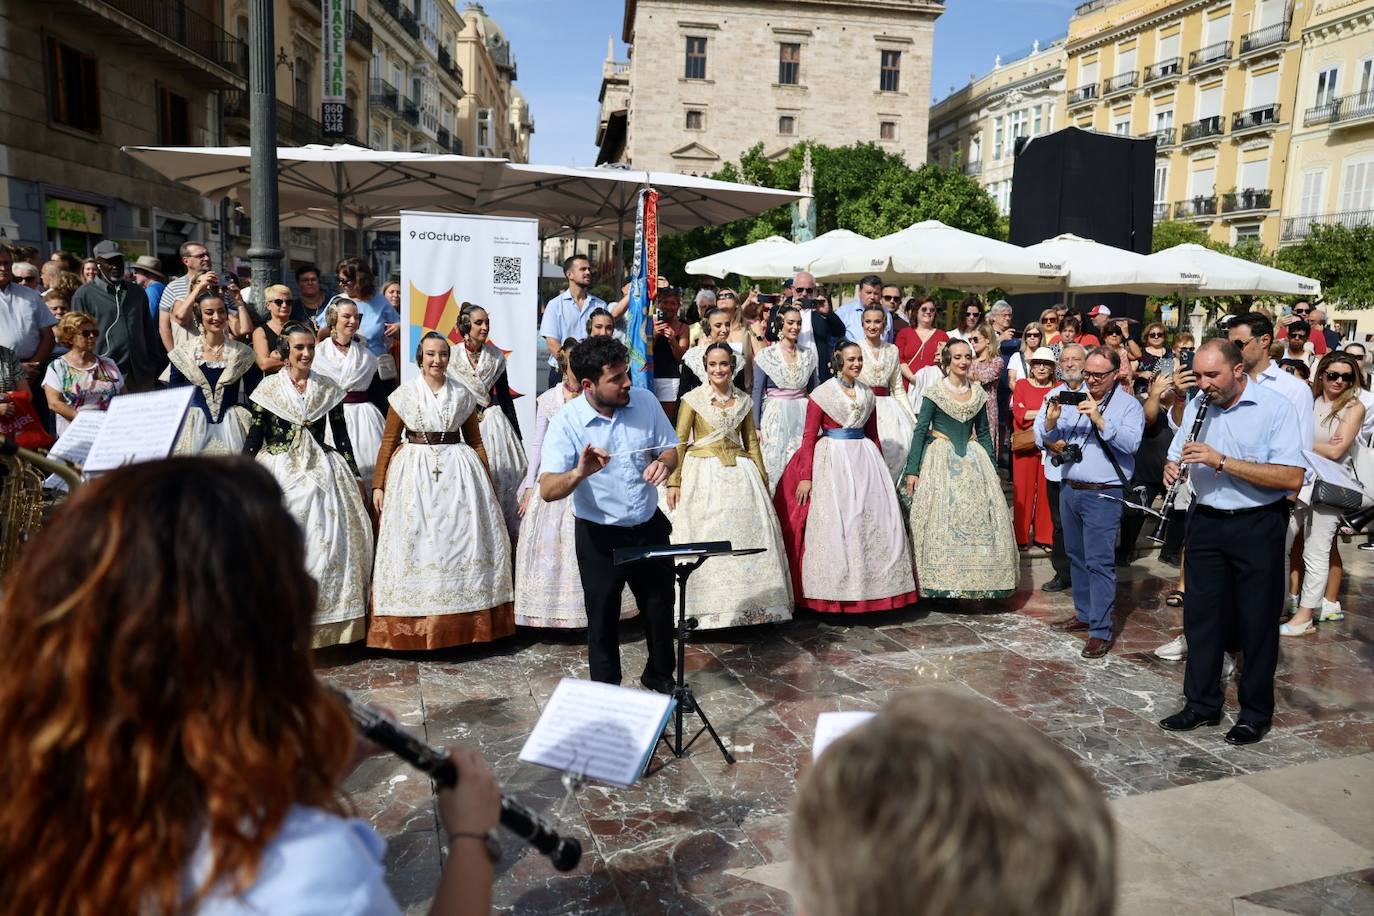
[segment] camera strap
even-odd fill
[[[1097,427],[1090,419],[1089,423],[1092,433],[1121,482],[1123,490],[1129,490],[1129,483],[1115,455],[1112,447],[1103,440]],[[1115,386],[1101,406],[1100,411],[1105,418],[1105,412],[1112,398],[1118,390]]]

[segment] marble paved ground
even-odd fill
[[[1158,661],[1149,650],[1175,635],[1181,613],[1162,604],[1175,572],[1147,557],[1121,573],[1118,602],[1122,631],[1115,650],[1103,661],[1079,658],[1081,640],[1046,625],[1072,612],[1071,599],[1038,591],[1051,572],[1045,560],[1024,561],[1021,590],[1001,603],[929,602],[914,610],[842,620],[809,614],[783,625],[710,633],[689,647],[687,668],[698,698],[739,758],[729,767],[704,737],[685,760],[663,760],[664,768],[629,790],[589,786],[567,800],[556,774],[517,762],[519,748],[559,678],[587,676],[579,634],[523,632],[499,645],[418,656],[338,649],[320,658],[323,676],[397,712],[405,724],[434,744],[475,743],[496,768],[510,794],[554,814],[561,827],[583,839],[583,865],[571,875],[556,875],[544,860],[508,838],[496,888],[497,909],[510,913],[756,914],[793,912],[785,889],[787,813],[799,776],[808,764],[815,719],[821,711],[876,709],[895,691],[933,683],[979,695],[1027,721],[1077,756],[1099,781],[1123,824],[1158,816],[1182,837],[1205,826],[1207,807],[1173,802],[1177,789],[1211,783],[1215,792],[1300,765],[1354,757],[1374,750],[1374,561],[1346,544],[1345,622],[1324,624],[1316,636],[1284,641],[1278,676],[1278,712],[1273,733],[1256,748],[1233,748],[1222,741],[1223,728],[1170,735],[1154,723],[1180,705],[1182,664]],[[390,884],[407,909],[422,913],[438,876],[441,847],[429,783],[393,757],[367,760],[347,784],[357,809],[387,837]],[[1237,884],[1234,913],[1374,913],[1370,859],[1343,847],[1330,857],[1331,871],[1303,870],[1295,880]],[[1206,889],[1208,857],[1225,858],[1225,842],[1195,845],[1201,863],[1186,878],[1163,866],[1153,878],[1137,844],[1151,842],[1126,829],[1122,837],[1124,912],[1191,912],[1172,905]],[[1350,793],[1347,772],[1323,781],[1300,781],[1283,795],[1331,808],[1331,794]],[[637,674],[644,661],[637,628],[625,631],[624,671]],[[1374,811],[1368,778],[1362,794],[1348,797],[1368,832]],[[1305,855],[1321,861],[1326,831],[1300,841]],[[1125,816],[1131,804],[1172,813]],[[1232,810],[1225,794],[1216,810]]]

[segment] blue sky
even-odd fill
[[[596,161],[595,137],[601,69],[609,36],[614,36],[617,59],[625,59],[626,50],[620,39],[624,0],[483,0],[486,11],[502,26],[518,59],[518,85],[529,99],[536,126],[531,157],[537,164],[590,165]],[[948,0],[947,8],[936,24],[932,90],[937,98],[991,69],[996,54],[1010,55],[1038,39],[1042,41],[1063,34],[1077,0]],[[836,125],[836,142],[847,142],[843,125]]]

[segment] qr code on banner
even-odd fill
[[[493,257],[493,283],[499,285],[520,283],[522,270],[522,261],[520,257],[498,255]]]

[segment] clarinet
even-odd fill
[[[1154,533],[1148,536],[1150,541],[1161,544],[1165,539],[1172,512],[1182,485],[1187,480],[1187,464],[1181,464],[1178,476],[1166,495],[1161,511],[1159,520]],[[1195,418],[1184,445],[1194,442],[1199,434],[1205,418],[1210,401],[1210,392],[1203,391],[1198,398]]]
[[[451,788],[457,784],[459,775],[449,755],[426,744],[403,730],[370,707],[357,701],[344,691],[330,688],[343,700],[355,725],[363,736],[390,751],[426,774],[441,788]],[[546,856],[558,871],[570,871],[579,864],[582,853],[581,843],[576,838],[560,836],[552,825],[538,814],[504,795],[501,801],[500,822],[503,827],[529,843]]]

